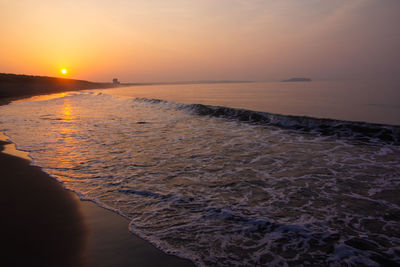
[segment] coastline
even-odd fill
[[[384,180],[391,184],[392,173],[389,172],[386,173],[385,170],[397,170],[395,163],[399,160],[396,160],[399,154],[396,155],[397,152],[393,150],[393,156],[395,160],[390,159],[392,158],[390,147],[380,145],[383,144],[381,141],[389,141],[387,144],[391,145],[392,140],[388,139],[389,135],[380,139],[382,140],[373,139],[371,141],[372,146],[369,145],[369,137],[374,137],[369,135],[374,135],[376,131],[364,131],[365,127],[358,127],[371,125],[369,123],[362,123],[362,122],[353,124],[352,122],[349,122],[349,127],[347,129],[350,129],[349,133],[355,133],[355,137],[357,137],[357,133],[359,133],[359,137],[362,137],[359,139],[348,140],[346,136],[344,136],[344,142],[337,139],[341,136],[334,136],[335,139],[332,138],[328,138],[327,142],[322,139],[315,139],[313,135],[315,131],[311,135],[309,135],[310,139],[306,136],[306,140],[303,141],[303,139],[299,142],[299,137],[301,138],[306,135],[293,135],[293,132],[290,133],[290,136],[286,135],[285,132],[279,132],[279,138],[282,138],[284,141],[281,146],[282,150],[279,151],[279,158],[283,155],[283,157],[287,163],[288,162],[289,166],[292,159],[292,155],[297,155],[293,153],[305,154],[304,151],[313,151],[313,154],[310,154],[310,158],[307,160],[308,155],[306,158],[301,159],[303,161],[313,162],[315,155],[320,155],[322,156],[317,158],[322,158],[323,159],[326,151],[330,151],[330,148],[332,148],[339,151],[339,153],[331,153],[334,160],[338,160],[338,161],[334,161],[334,165],[330,165],[331,163],[326,163],[325,159],[310,167],[310,168],[323,166],[322,167],[333,166],[332,168],[336,169],[337,166],[335,162],[345,162],[350,158],[353,160],[355,158],[356,160],[353,162],[352,160],[348,166],[351,166],[348,169],[353,169],[354,162],[364,165],[366,169],[372,167],[368,170],[372,170],[365,174],[363,170],[356,170],[350,173],[343,172],[345,175],[342,176],[340,173],[331,172],[331,173],[322,173],[323,176],[319,177],[319,173],[314,172],[314,170],[310,169],[310,174],[311,183],[315,183],[316,186],[311,189],[317,192],[318,191],[324,194],[323,197],[329,196],[330,197],[336,198],[335,203],[342,200],[342,189],[344,194],[350,192],[347,189],[349,183],[352,187],[369,189],[369,186],[365,186],[364,180],[360,180],[359,183],[354,179],[354,182],[352,181],[353,179],[347,179],[349,175],[364,176],[374,182],[376,177],[380,176],[383,178],[387,176],[388,178]],[[364,235],[356,236],[347,233],[350,231],[348,227],[354,227],[351,224],[349,226],[340,222],[338,223],[337,220],[330,221],[331,229],[335,229],[334,231],[340,232],[344,232],[342,241],[338,242],[335,234],[331,237],[334,239],[333,244],[327,244],[328,245],[322,248],[323,250],[320,250],[327,254],[320,254],[315,257],[316,254],[313,254],[315,251],[315,243],[312,241],[309,243],[310,250],[306,251],[307,253],[303,253],[304,250],[296,255],[301,255],[298,260],[292,258],[286,258],[287,262],[296,264],[302,261],[301,260],[314,262],[315,259],[315,263],[322,262],[328,263],[334,256],[337,259],[343,260],[344,263],[353,262],[353,257],[359,257],[362,262],[371,260],[380,264],[384,264],[385,262],[389,264],[392,262],[390,260],[397,256],[394,254],[392,255],[384,251],[381,248],[373,247],[372,246],[366,249],[359,245],[374,244],[379,241],[375,241],[374,236],[372,235],[376,233],[382,234],[387,240],[391,240],[392,235],[385,230],[383,231],[375,227],[371,230],[373,234],[370,235],[368,233]],[[83,221],[90,221],[90,218],[96,221],[92,221],[95,224],[98,222],[98,225],[103,229],[98,231],[99,235],[93,234],[97,238],[91,239],[92,241],[85,241],[83,247],[81,250],[86,255],[82,260],[84,265],[89,259],[95,259],[97,261],[93,266],[154,266],[160,264],[137,263],[130,264],[122,261],[122,263],[117,263],[115,262],[116,259],[124,258],[124,257],[131,258],[132,254],[131,252],[141,248],[136,248],[132,246],[132,249],[127,249],[128,246],[124,244],[126,238],[128,238],[126,234],[126,222],[117,225],[121,225],[121,235],[115,234],[114,232],[117,227],[111,222],[113,218],[108,219],[108,215],[115,215],[112,212],[105,214],[103,213],[104,210],[97,209],[99,212],[102,212],[100,216],[93,214],[97,212],[89,206],[88,211],[85,210],[86,204],[94,204],[90,202],[82,201],[81,204],[78,204],[80,208],[79,210],[81,214],[87,215],[89,219]],[[369,191],[360,193],[360,198],[358,194],[344,199],[344,205],[337,209],[334,209],[335,212],[341,216],[338,216],[339,220],[344,217],[341,214],[345,214],[346,218],[353,218],[353,215],[357,218],[368,218],[373,225],[381,225],[381,223],[388,223],[390,228],[394,217],[392,217],[392,213],[396,211],[391,210],[390,203],[396,204],[393,201],[391,187],[393,188],[393,186],[388,187],[386,183],[381,185],[379,183],[374,183],[376,190],[381,190],[382,193],[377,194],[376,198],[374,197],[374,200],[384,201],[390,205],[379,206],[379,207],[371,206],[371,215],[365,213],[365,208],[372,204],[368,201],[365,201],[365,197],[368,198],[371,196]],[[30,137],[25,134],[33,133],[39,129],[34,123],[37,122],[36,125],[41,125],[42,114],[51,113],[51,114],[58,114],[53,116],[55,122],[59,120],[59,118],[68,119],[68,116],[64,117],[59,115],[63,113],[57,113],[57,111],[54,113],[55,110],[51,107],[52,103],[50,102],[48,108],[44,109],[44,113],[39,110],[36,110],[35,105],[36,103],[32,105],[28,103],[25,103],[27,106],[21,105],[20,109],[18,106],[18,111],[11,106],[5,107],[3,115],[5,120],[2,129],[14,129],[15,126],[19,126],[26,125],[28,127],[27,130],[24,129],[23,132],[15,132],[11,135],[13,138],[15,133],[15,137],[19,136],[19,134],[25,133],[22,137],[21,146],[24,139],[24,147],[29,147],[29,141],[26,140],[25,137]],[[295,244],[308,242],[307,236],[314,235],[314,229],[318,229],[317,235],[322,232],[330,235],[331,231],[326,229],[324,225],[319,228],[318,217],[315,224],[316,228],[308,228],[308,225],[303,225],[303,221],[297,223],[298,215],[295,213],[295,216],[290,217],[293,218],[293,225],[281,223],[270,222],[269,218],[263,218],[261,220],[262,225],[268,225],[272,223],[274,228],[277,224],[278,234],[282,226],[285,230],[284,234],[292,235],[289,239],[291,243],[293,241]],[[90,107],[90,103],[101,103],[101,108],[107,112],[104,112],[101,110],[92,109],[90,112],[99,111],[99,113],[96,113],[98,117],[101,121],[104,117],[110,116],[112,118],[116,115],[113,112],[114,107],[121,107],[119,105],[114,105],[119,103],[118,101],[115,102],[110,100],[108,96],[104,98],[101,94],[91,93],[91,94],[84,93],[83,97],[80,96],[76,96],[78,101],[84,100],[90,100],[90,102],[68,102],[69,98],[63,99],[68,101],[61,101],[57,103],[62,103],[62,107],[67,106],[68,103],[71,107]],[[223,115],[234,116],[233,118],[237,119],[238,121],[247,121],[242,119],[251,119],[251,118],[257,119],[258,117],[252,117],[253,115],[251,110],[239,110],[239,109],[233,110],[234,112],[231,111],[229,107],[218,107],[218,106],[213,107],[213,106],[198,105],[193,105],[199,113],[196,115],[196,117],[190,117],[192,121],[197,122],[197,119],[203,120],[197,117],[197,115],[207,115],[208,116],[213,114],[219,116]],[[124,110],[127,110],[127,113],[116,113],[124,118],[129,118],[128,122],[136,122],[136,124],[142,124],[142,122],[151,121],[147,116],[147,114],[151,114],[151,112],[145,112],[146,119],[144,120],[142,119],[143,117],[130,117],[130,114],[140,114],[141,109],[138,109],[139,112],[135,112],[135,109],[130,110],[129,107]],[[66,142],[55,142],[57,144],[57,147],[49,146],[49,147],[43,147],[43,142],[47,143],[47,139],[44,140],[42,139],[42,136],[37,137],[39,140],[43,140],[43,142],[35,142],[34,138],[30,141],[32,145],[35,144],[31,151],[42,150],[44,148],[55,149],[62,148]],[[209,243],[211,244],[212,235],[219,232],[211,228],[208,232],[212,234],[206,238],[202,239],[206,241],[204,257],[213,256],[209,250],[211,247],[208,244]],[[242,229],[243,221],[247,224],[248,221],[250,224],[257,228],[252,228],[252,229],[260,229],[258,227],[260,220],[255,220],[254,223],[246,218],[246,215],[242,217],[238,217],[237,229]],[[318,186],[319,178],[322,185],[326,183],[324,181],[327,181],[333,186],[338,185],[338,191],[334,191],[339,193],[326,192]],[[50,133],[62,133],[65,125],[62,123],[62,126],[57,128],[40,127],[46,131],[41,130],[43,133],[50,132]],[[239,258],[234,254],[237,250],[228,250],[226,251],[227,254],[221,256],[228,258],[231,255],[238,259],[238,264],[245,262],[243,260],[245,256],[242,253]],[[285,117],[276,121],[284,121],[288,119],[298,118],[301,120],[299,122],[304,122],[305,119],[315,120],[321,120],[317,118],[286,116],[285,115],[276,115]],[[105,135],[99,135],[101,142],[101,145],[110,140],[109,136],[112,136],[111,133],[108,129],[104,132]],[[331,249],[344,244],[346,254],[343,257],[336,253],[338,251]],[[85,155],[86,151],[80,150],[79,146],[74,146],[76,148],[68,150],[68,153],[63,153],[68,155],[68,153],[79,153],[80,155]],[[298,188],[302,189],[300,194],[294,193],[295,197],[310,199],[307,191],[303,196],[303,186],[301,183]],[[151,221],[149,220],[147,225],[142,225],[145,228],[157,222],[157,217],[160,218],[161,213],[153,214],[157,216],[152,216]],[[93,244],[98,247],[96,256],[90,256],[95,254],[87,250],[88,243]],[[223,123],[215,127],[224,131],[223,132],[229,132],[231,125]],[[327,135],[330,133],[329,129],[327,126],[335,120],[322,120],[324,122],[322,129],[325,129]],[[291,238],[293,233],[297,233],[297,224],[300,227],[300,230],[308,235]],[[206,210],[208,214],[214,215],[215,213],[218,219],[222,209],[216,209],[215,212],[213,209],[208,213],[208,210]],[[261,228],[261,232],[267,235],[270,234],[275,235],[275,231],[269,231],[270,228]],[[146,253],[140,252],[137,257],[139,259],[148,259],[150,257],[153,257],[151,253],[149,256],[144,256]],[[268,139],[257,139],[251,141],[256,142],[263,145],[265,141],[275,140],[268,137]],[[359,161],[357,161],[357,156],[353,157],[353,150],[356,149],[357,152],[360,152],[360,155],[363,156]],[[293,204],[298,206],[294,206],[302,212],[301,208],[306,206],[301,206],[304,203],[301,201]],[[288,143],[299,145],[299,150],[292,150],[293,147],[286,146]],[[96,148],[97,147],[98,142],[88,143],[86,147]],[[384,243],[382,246],[385,246],[386,251],[392,251],[392,247],[390,247],[390,243]],[[281,246],[283,244],[284,247],[285,239],[281,239],[273,245]],[[111,155],[113,151],[109,153],[97,153],[101,155],[101,158],[106,159],[107,155]],[[248,127],[242,128],[238,127],[241,130],[247,131],[245,135],[240,136],[247,138],[248,136]],[[44,98],[45,100],[59,97],[59,93],[58,96],[45,95]],[[108,144],[106,147],[113,149],[118,147],[118,144]],[[175,117],[169,115],[168,117],[162,117],[160,122],[166,122],[171,116],[174,119]],[[277,253],[274,255],[286,257],[288,254],[280,254],[281,252],[276,250],[273,253]],[[314,209],[311,204],[304,208],[305,214],[309,214],[308,207]],[[128,193],[134,193],[139,192],[140,195],[143,192],[147,196],[147,191],[127,191]],[[90,222],[78,227],[78,229],[85,230]],[[197,225],[201,227],[207,227],[207,222],[200,221],[200,224]],[[363,225],[360,225],[360,228],[356,228],[359,233],[364,233],[365,231],[361,227],[365,227]],[[215,257],[214,263],[222,262],[225,259]],[[369,257],[370,254],[364,250],[371,250],[374,255],[380,255],[375,257]],[[112,127],[107,127],[119,130],[119,124],[111,124]],[[145,150],[149,151],[152,156],[158,152],[150,151],[149,147],[145,146]],[[295,164],[299,166],[299,173],[300,175],[304,174],[303,169],[301,165]],[[381,210],[384,210],[389,207],[389,212],[381,216]],[[383,129],[393,129],[387,125],[375,125],[375,126],[382,126]],[[84,137],[87,131],[75,135],[77,137]],[[275,206],[279,207],[277,210],[279,216],[283,214],[280,208],[280,204]],[[77,162],[91,162],[87,157]],[[157,173],[160,169],[157,167],[151,170],[151,172]],[[218,191],[214,192],[219,195],[221,191],[224,191],[222,187],[218,188]],[[398,131],[393,131],[394,134],[397,134],[394,140],[400,140],[398,137]],[[124,140],[124,136],[118,136],[119,138],[115,138],[113,140]],[[213,120],[207,120],[208,125],[212,127]],[[235,150],[230,155],[233,155],[231,159],[240,158],[235,156]],[[104,148],[101,146],[94,151],[104,151]],[[325,209],[322,212],[316,211],[316,214],[321,214],[325,216]],[[48,153],[46,157],[49,158],[54,157],[54,154]],[[107,195],[108,186],[100,188],[98,190],[102,190],[105,189]],[[116,166],[129,166],[132,162],[126,162],[126,164]],[[132,184],[129,185],[128,189],[133,188],[134,190],[136,186]],[[58,164],[58,160],[55,162],[56,165],[52,165],[56,167],[63,167]],[[184,200],[189,199],[185,196],[181,198],[185,203],[188,203]],[[180,230],[174,232],[179,236],[182,233]],[[108,237],[104,237],[104,234],[113,238],[114,241],[111,241]],[[86,114],[78,112],[70,114],[78,116],[78,114]],[[264,152],[265,150],[256,151],[257,155]],[[239,150],[242,151],[248,149],[249,145]],[[43,99],[37,99],[37,97],[31,98],[29,100],[43,100]],[[203,137],[202,140],[208,140],[209,135]],[[196,169],[203,169],[205,165],[198,167],[195,166]],[[81,173],[77,173],[77,175],[71,175],[72,177],[79,177]],[[98,171],[101,176],[103,174],[103,170],[100,169]],[[86,164],[84,168],[90,169],[91,166]],[[29,117],[28,113],[36,114],[35,116]],[[130,131],[135,138],[136,131]],[[195,243],[199,242],[199,239],[192,239]],[[75,141],[75,144],[80,144],[80,140]],[[293,178],[296,182],[296,176],[292,177],[290,176],[289,179]],[[75,129],[86,129],[84,126],[83,128],[75,127]],[[197,133],[188,132],[192,136]],[[151,161],[156,162],[160,160],[160,158]],[[329,206],[336,207],[334,205],[329,205],[329,201],[326,202]],[[76,161],[73,157],[69,162]],[[145,202],[147,197],[140,199]],[[347,209],[353,213],[349,214],[347,213]],[[49,138],[48,140],[51,144],[52,138]],[[132,209],[134,214],[138,210]],[[189,205],[192,205],[192,200],[189,201]],[[269,136],[269,133],[265,132],[267,134],[262,136]],[[205,202],[201,201],[197,203],[203,204]],[[169,230],[175,229],[173,225]],[[282,154],[282,152],[287,153],[287,156]],[[374,155],[378,155],[371,160],[370,160]],[[290,191],[285,191],[293,196]],[[248,232],[246,231],[243,232],[245,236]],[[236,244],[245,244],[245,242],[237,243]],[[9,112],[7,110],[14,110],[14,112]],[[249,146],[254,150],[255,146]],[[293,163],[297,163],[297,157]],[[251,236],[252,230],[250,230],[249,236]],[[22,102],[19,100],[12,103]],[[151,177],[152,174],[148,172],[148,175]],[[154,190],[149,191],[151,195],[152,191],[158,192]],[[154,101],[145,99],[143,101]],[[56,110],[63,110],[56,107]],[[20,144],[17,138],[15,141]],[[258,168],[258,165],[254,165],[255,168]],[[160,185],[165,186],[165,184],[159,183]],[[319,201],[316,207],[319,208]],[[117,220],[122,219],[116,216]],[[305,176],[301,176],[301,181]],[[228,218],[232,216],[228,213]],[[110,233],[110,229],[113,229],[112,233]],[[171,237],[171,234],[168,235],[167,238]],[[177,266],[177,264],[172,264],[172,266]],[[157,100],[154,100],[155,103],[159,102]],[[302,124],[307,126],[307,120],[306,123]],[[313,132],[314,128],[309,129]],[[243,143],[240,141],[235,144]],[[118,112],[123,109],[117,109]],[[382,134],[382,131],[379,131],[380,135]],[[281,142],[272,142],[279,144]],[[273,155],[271,159],[276,158]],[[277,187],[279,193],[280,187]],[[286,227],[289,227],[289,230],[286,230]],[[224,240],[233,240],[228,238]],[[48,120],[44,119],[45,122],[48,122]],[[132,105],[131,102],[126,103]],[[277,176],[278,180],[281,176]],[[342,209],[342,207],[346,207],[346,209]],[[204,216],[208,220],[209,217]],[[293,231],[290,230],[294,226]],[[96,99],[99,99],[99,102],[96,101]],[[140,176],[143,176],[143,173],[140,174]],[[140,221],[137,226],[140,226]],[[162,265],[165,265],[163,260]],[[140,99],[135,101],[142,101]],[[1,133],[0,133],[0,140],[1,140]],[[258,136],[253,134],[251,136]],[[357,194],[360,192],[356,190]],[[137,213],[140,218],[141,215]],[[174,219],[173,223],[177,221]],[[46,102],[42,102],[47,105]],[[124,109],[126,106],[122,106]],[[286,127],[290,127],[290,124]],[[72,128],[72,127],[66,127],[66,128]],[[93,130],[89,128],[87,130]],[[216,137],[215,140],[219,140]],[[295,140],[292,143],[291,140]],[[10,146],[6,146],[6,149]],[[78,167],[79,170],[83,170]],[[290,172],[289,175],[293,175]],[[197,197],[199,194],[195,194]],[[166,215],[170,217],[168,213]],[[225,220],[226,217],[222,217]],[[236,220],[232,222],[236,223]],[[126,252],[122,251],[126,249]],[[201,258],[199,262],[201,264]],[[308,170],[305,171],[307,174]],[[389,189],[388,193],[386,190]],[[103,220],[107,221],[104,223]],[[63,93],[61,95],[66,95]],[[110,107],[110,109],[105,108]],[[8,120],[7,117],[10,116]],[[341,121],[341,123],[346,121]],[[18,129],[23,129],[24,127]],[[292,137],[296,139],[291,139]],[[259,207],[264,207],[260,205]],[[144,214],[146,214],[146,209]],[[257,235],[258,230],[256,230]],[[319,239],[323,241],[324,239]],[[224,186],[224,183],[221,185]]]
[[[70,91],[104,88],[112,88],[117,85],[110,83],[93,82],[66,78],[62,78],[43,76],[37,76],[17,74],[0,73],[0,98],[15,97],[23,97],[29,95],[40,95]]]
[[[80,200],[75,193],[67,190],[56,180],[44,172],[38,167],[31,165],[28,159],[11,155],[13,149],[8,141],[0,139],[0,163],[2,183],[0,190],[0,201],[2,209],[2,219],[0,223],[0,229],[2,229],[2,242],[5,248],[2,252],[2,265],[7,266],[165,266],[195,266],[191,261],[164,253],[146,241],[128,231],[128,220],[117,214],[98,206],[92,202]],[[4,153],[5,145],[10,152]]]

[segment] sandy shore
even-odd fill
[[[194,266],[191,262],[174,256],[168,255],[155,248],[149,243],[128,232],[128,220],[114,213],[99,207],[92,202],[80,201],[74,193],[64,189],[60,183],[37,167],[31,166],[29,160],[21,158],[23,154],[19,157],[0,152],[0,172],[1,182],[0,190],[1,218],[0,222],[2,250],[0,262],[1,266]],[[5,140],[0,141],[0,151],[7,145],[7,153],[12,153],[13,148]]]

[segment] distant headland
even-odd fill
[[[292,78],[285,80],[280,81],[282,82],[308,82],[313,81],[310,78],[296,77]]]
[[[13,74],[0,73],[0,99],[11,98],[18,98],[35,95],[57,93],[67,91],[71,91],[102,88],[110,88],[115,87],[115,84],[111,83],[90,82],[90,81],[61,78],[42,76],[37,76]]]
[[[117,78],[113,78],[112,82],[108,83],[100,82],[91,82],[91,81],[52,77],[44,76],[37,76],[17,74],[0,73],[0,102],[8,102],[10,98],[21,98],[36,95],[58,93],[68,91],[72,91],[92,89],[101,89],[118,87],[129,86],[152,85],[184,84],[197,84],[220,83],[248,83],[253,81],[211,80],[191,81],[161,82],[133,83],[121,83]]]

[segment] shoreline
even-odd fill
[[[149,242],[131,233],[128,228],[129,221],[116,213],[98,206],[93,202],[80,200],[75,193],[64,188],[62,184],[36,166],[31,165],[31,161],[13,147],[11,142],[4,140],[4,134],[0,139],[0,163],[2,183],[0,190],[0,201],[2,208],[2,219],[0,223],[0,228],[3,232],[2,237],[3,249],[1,262],[6,266],[118,266],[195,266],[191,261],[167,254],[156,248]],[[8,151],[3,151],[6,146]]]

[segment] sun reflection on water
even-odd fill
[[[59,167],[66,168],[70,168],[74,164],[74,160],[80,156],[78,150],[73,148],[77,145],[77,140],[76,136],[77,130],[73,122],[76,118],[75,112],[73,107],[68,99],[64,99],[64,101],[61,107],[60,112],[59,123],[57,123],[57,130],[59,137],[62,142],[58,148],[57,155],[57,160]]]
[[[73,118],[74,117],[70,114],[72,114],[72,110],[71,106],[69,102],[66,102],[63,107],[62,114],[63,115],[65,120],[69,120]]]

